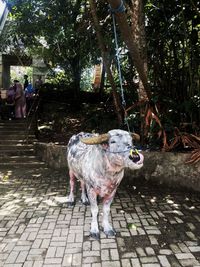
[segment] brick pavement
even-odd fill
[[[100,242],[89,237],[90,221],[90,208],[82,205],[78,198],[74,207],[67,207],[65,201],[66,191],[68,190],[66,174],[46,169],[38,169],[32,170],[22,169],[8,172],[0,170],[0,267],[62,267],[66,266],[87,267],[193,267],[200,267],[200,198],[197,193],[181,192],[147,184],[143,182],[134,186],[120,186],[111,209],[112,222],[117,233],[116,237],[108,238],[101,232]],[[76,195],[80,195],[79,188]],[[101,219],[101,205],[99,219]]]

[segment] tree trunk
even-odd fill
[[[81,72],[80,64],[80,60],[79,57],[73,57],[75,58],[68,60],[70,61],[71,69],[72,69],[73,81],[74,98],[78,100],[77,101],[79,100],[80,88]]]
[[[101,97],[102,97],[104,92],[105,78],[105,65],[103,62],[102,66],[101,81],[99,92]]]
[[[123,123],[123,118],[122,105],[121,105],[119,96],[117,92],[116,86],[114,80],[110,67],[110,63],[108,51],[106,45],[105,45],[103,37],[101,33],[101,30],[98,18],[96,12],[96,6],[94,0],[89,0],[91,9],[92,16],[93,18],[96,31],[97,37],[101,51],[102,56],[105,68],[106,73],[112,89],[112,92],[115,109],[117,116],[119,125],[122,125]]]
[[[121,33],[126,44],[129,50],[131,56],[140,78],[142,81],[144,88],[146,92],[146,95],[150,101],[151,97],[151,92],[149,88],[148,83],[147,74],[144,68],[143,60],[141,59],[139,51],[138,46],[133,36],[132,30],[128,23],[127,16],[125,12],[115,12],[115,14]],[[110,3],[111,8],[116,9],[121,5],[121,0],[106,0]]]
[[[132,4],[131,11],[131,20],[132,22],[131,27],[134,40],[137,45],[139,49],[139,54],[143,65],[143,69],[146,76],[147,78],[147,72],[148,74],[147,67],[147,54],[146,43],[145,24],[145,18],[143,10],[143,0],[131,0]],[[140,102],[141,101],[148,101],[148,97],[144,86],[139,76],[139,89],[138,94]]]
[[[139,48],[139,52],[141,60],[143,65],[143,69],[146,76],[147,78],[147,72],[148,74],[147,67],[147,53],[146,44],[145,23],[145,18],[143,10],[143,0],[131,0],[131,19],[132,23],[131,26],[133,37],[135,42]],[[144,87],[144,85],[142,81],[139,76],[138,97],[139,101],[142,102],[148,102],[148,98],[147,93]],[[145,133],[145,114],[146,110],[144,105],[140,106],[141,127],[142,139],[143,143],[144,139],[143,133]]]

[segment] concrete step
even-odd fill
[[[31,162],[5,162],[1,163],[0,161],[0,170],[6,169],[7,170],[12,170],[14,168],[25,168],[30,169],[30,168],[34,169],[38,169],[42,167],[46,167],[46,164],[43,162],[37,161],[33,161]]]
[[[27,128],[28,127],[32,129],[34,128],[34,125],[30,126],[29,123],[25,122],[21,123],[16,123],[11,121],[11,122],[4,123],[0,122],[0,131],[4,129],[11,130],[13,129],[18,130],[26,130]]]
[[[0,158],[0,163],[24,163],[39,162],[37,158],[33,155],[29,156],[25,155],[13,155],[15,156],[1,157]]]
[[[34,147],[33,144],[25,144],[27,145],[22,144],[12,145],[13,144],[9,145],[5,144],[0,144],[0,154],[2,150],[15,151],[31,150],[32,149],[33,151]]]
[[[27,121],[22,121],[12,120],[8,120],[6,121],[0,121],[0,126],[3,127],[1,126],[8,127],[26,127],[27,125]]]
[[[23,139],[13,140],[6,139],[4,140],[0,140],[0,145],[11,145],[16,146],[21,145],[34,144],[32,143],[37,142],[37,139],[33,138],[32,139],[28,139],[27,142]]]
[[[14,150],[8,149],[4,148],[6,149],[0,149],[0,158],[4,158],[7,157],[5,158],[12,156],[34,156],[35,154],[35,152],[33,148],[31,149],[26,149]]]
[[[20,140],[18,139],[22,140],[26,140],[27,136],[25,133],[20,133],[18,134],[13,134],[15,135],[10,134],[4,135],[5,134],[0,134],[0,140],[9,140],[7,139],[12,140]],[[31,139],[35,139],[35,135],[28,135],[28,139],[30,140]]]
[[[33,137],[34,133],[33,131],[29,132],[27,132],[24,130],[16,130],[18,131],[10,130],[12,131],[4,130],[5,131],[0,130],[0,137],[5,135],[6,136],[11,136],[15,135],[14,136],[21,135],[25,136],[23,135],[32,135]]]
[[[33,127],[29,127],[29,129],[27,125],[0,125],[0,131],[21,131],[19,130],[24,131],[28,130],[26,129],[32,130],[35,128]]]
[[[0,169],[24,168],[37,168],[46,167],[45,163],[37,159],[35,156],[34,146],[33,144],[36,140],[37,142],[33,129],[27,130],[27,125],[28,125],[26,120],[9,120],[5,121],[0,121]]]
[[[25,130],[26,130],[27,126],[26,128],[26,125],[11,125],[13,124],[7,125],[1,125],[0,123],[0,131],[7,130],[22,130],[20,129]]]

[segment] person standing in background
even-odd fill
[[[7,97],[6,101],[7,105],[9,108],[9,118],[11,119],[15,118],[15,95],[17,86],[17,82],[18,83],[20,82],[16,79],[15,79],[13,84],[7,91]]]
[[[28,86],[29,82],[28,81],[28,75],[24,75],[24,91]]]
[[[25,118],[26,116],[26,101],[25,94],[22,84],[18,82],[19,83],[16,83],[15,101],[15,117],[16,119]]]
[[[35,82],[35,93],[38,94],[40,89],[41,89],[42,83],[43,85],[42,77],[40,76],[38,76],[37,80]]]

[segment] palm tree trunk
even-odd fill
[[[139,51],[138,46],[133,36],[133,33],[131,28],[129,24],[128,23],[127,16],[125,12],[115,12],[115,14],[121,33],[126,44],[129,50],[131,56],[134,62],[134,64],[136,68],[143,85],[146,92],[146,95],[150,101],[151,97],[151,92],[148,85],[147,72],[145,71],[143,61],[140,55]],[[116,9],[120,7],[121,3],[121,0],[107,0],[109,3],[112,9]]]
[[[134,40],[137,45],[139,49],[139,54],[143,65],[143,69],[146,76],[148,72],[147,67],[147,55],[146,42],[145,25],[145,21],[143,9],[143,0],[131,0],[132,5],[131,6],[131,20],[132,22],[131,27]],[[139,76],[139,93],[138,91],[139,100],[142,101],[142,100],[147,101],[148,97],[145,88]]]
[[[93,18],[96,31],[97,37],[101,51],[102,56],[104,65],[105,66],[105,70],[112,89],[113,98],[115,109],[117,116],[119,125],[122,125],[123,123],[123,110],[122,105],[121,105],[119,96],[117,92],[116,86],[114,80],[110,67],[110,62],[109,57],[108,50],[104,42],[103,36],[102,36],[100,27],[99,20],[96,13],[96,6],[94,0],[89,0],[91,9],[92,16]]]
[[[131,11],[130,9],[132,25],[131,26],[133,37],[135,42],[139,48],[139,53],[143,66],[143,70],[146,76],[147,76],[148,71],[147,70],[147,53],[146,44],[145,23],[145,19],[143,9],[143,0],[131,0]],[[139,102],[148,102],[148,98],[147,93],[144,87],[144,85],[142,81],[139,76],[138,96]],[[144,105],[140,106],[141,127],[142,138],[142,142],[144,142],[144,138],[143,133],[147,132],[145,128],[145,117],[146,109]]]

